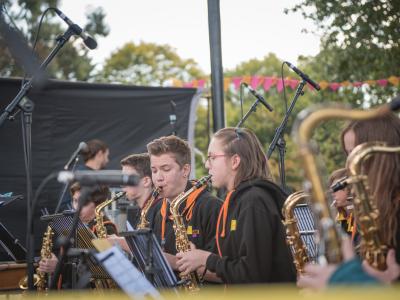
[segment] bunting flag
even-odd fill
[[[242,82],[249,84],[253,89],[263,89],[266,93],[273,88],[274,86],[279,94],[283,91],[283,82],[281,77],[267,76],[259,76],[256,75],[252,76],[247,76],[225,77],[224,80],[224,89],[225,93],[230,87],[237,91],[239,89]],[[319,82],[321,90],[327,90],[335,92],[343,88],[360,88],[365,85],[370,86],[377,86],[385,88],[385,87],[392,86],[398,87],[400,84],[400,76],[389,76],[391,77],[374,80],[357,81],[353,82],[348,81],[338,82],[329,82],[324,80]],[[210,86],[210,81],[204,78],[191,81],[192,82],[186,82],[176,79],[171,79],[172,86],[177,87],[206,88]],[[284,80],[285,86],[294,90],[296,89],[300,81],[297,79],[293,79],[287,76]],[[315,89],[310,85],[306,86],[311,90]]]

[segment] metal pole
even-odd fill
[[[221,47],[221,33],[220,10],[220,0],[208,0],[208,11],[209,33],[210,48],[211,70],[211,85],[213,120],[213,131],[215,132],[220,129],[225,127],[224,108],[223,78],[222,54]]]

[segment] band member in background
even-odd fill
[[[384,244],[396,249],[396,262],[400,264],[400,180],[400,153],[380,153],[373,155],[365,166],[371,196],[379,212],[378,224],[382,240]],[[343,150],[348,154],[358,145],[366,142],[377,141],[385,142],[389,146],[400,146],[400,120],[395,114],[391,113],[386,116],[370,120],[358,121],[354,121],[349,123],[342,132],[342,140]]]
[[[109,149],[107,145],[102,141],[97,139],[94,139],[87,142],[87,149],[82,151],[82,155],[84,164],[78,165],[76,169],[81,171],[88,170],[100,170],[104,168],[108,164],[109,160]],[[67,209],[70,204],[72,203],[71,194],[65,192],[61,205],[61,210]]]
[[[269,180],[270,176],[266,158],[261,145],[255,134],[247,129],[224,128],[218,131],[211,140],[208,150],[208,158],[205,165],[212,177],[212,185],[217,188],[225,188],[228,192],[220,212],[216,229],[216,243],[219,254],[197,249],[184,253],[177,254],[178,258],[177,264],[181,272],[187,274],[201,268],[206,268],[217,276],[222,282],[230,284],[239,283],[294,282],[296,278],[296,272],[291,254],[285,240],[285,230],[283,226],[281,210],[286,196],[280,188]]]
[[[95,210],[96,206],[105,201],[109,198],[110,193],[108,187],[104,186],[100,186],[92,192],[85,205],[83,205],[79,216],[81,221],[85,225],[96,234],[96,227]],[[42,259],[39,263],[39,270],[43,272],[49,273],[53,273],[55,269],[58,262],[56,255],[53,252],[51,258],[46,259]],[[71,187],[70,190],[72,198],[72,206],[75,211],[78,207],[79,200],[81,188],[79,183],[75,182]],[[117,229],[115,225],[104,215],[104,224],[108,235],[117,234]],[[68,269],[67,267],[63,272],[66,276],[63,276],[63,281],[66,287],[69,287],[70,282],[68,282],[70,277],[68,273],[67,275]]]
[[[299,286],[315,289],[322,289],[329,285],[339,284],[343,285],[369,282],[371,277],[386,284],[398,281],[400,277],[400,161],[400,153],[379,153],[371,156],[367,162],[364,174],[368,176],[369,194],[378,209],[379,214],[378,221],[381,242],[389,248],[386,259],[387,270],[382,271],[376,270],[365,261],[361,263],[358,258],[354,258],[354,250],[343,249],[344,256],[348,258],[345,262],[340,265],[316,266],[306,265],[306,274],[300,277],[298,282]],[[368,120],[350,122],[342,132],[341,139],[344,152],[348,155],[357,145],[368,142],[379,141],[384,142],[389,146],[400,146],[400,120],[395,114],[391,113],[386,116]],[[345,241],[344,246],[349,243]]]
[[[175,136],[166,136],[152,141],[147,146],[150,157],[153,184],[162,189],[160,194],[163,198],[161,208],[155,219],[154,227],[154,231],[165,253],[167,259],[174,270],[177,270],[176,261],[176,247],[175,235],[173,227],[173,222],[170,215],[169,203],[180,194],[191,188],[192,184],[189,180],[189,176],[191,169],[191,151],[189,145],[183,140]],[[198,190],[186,199],[180,208],[187,227],[188,238],[197,248],[204,249],[211,252],[215,250],[215,232],[218,215],[221,205],[221,201],[209,193],[206,188]]]
[[[107,145],[102,141],[97,139],[94,139],[87,142],[87,151],[83,151],[82,154],[84,162],[84,165],[77,169],[84,170],[100,170],[104,168],[108,164],[109,160],[109,149]]]
[[[140,210],[131,210],[127,217],[128,221],[133,228],[136,228],[140,219],[142,209],[152,197],[153,185],[151,177],[150,160],[149,156],[146,152],[141,154],[133,154],[126,157],[121,160],[122,172],[131,175],[136,175],[141,179],[137,186],[127,186],[123,187],[123,190],[126,194],[127,199],[136,203]],[[149,223],[149,228],[152,228],[156,214],[159,211],[161,198],[157,197],[152,203],[146,214],[146,219]]]
[[[350,195],[350,191],[348,187],[343,187],[345,188],[340,189],[335,192],[331,192],[334,200],[334,204],[338,212],[336,217],[336,221],[340,224],[343,230],[348,234],[352,236],[355,232],[354,222],[353,207],[352,202],[349,201]],[[329,179],[329,186],[331,187],[338,183],[338,182],[346,177],[346,169],[342,168],[337,170],[332,173]]]

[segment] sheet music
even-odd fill
[[[133,231],[134,229],[129,221],[127,219],[126,224],[127,231]]]
[[[149,297],[156,299],[162,299],[160,294],[142,274],[141,272],[137,270],[121,251],[118,247],[114,246],[107,250],[96,254],[95,255],[97,259],[104,267],[125,293],[127,293],[133,299],[143,299]]]

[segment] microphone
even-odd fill
[[[89,35],[78,25],[73,22],[61,11],[57,8],[54,8],[54,10],[57,14],[67,25],[71,27],[74,32],[83,39],[84,43],[88,48],[92,50],[96,48],[97,44],[96,40]]]
[[[75,160],[79,154],[81,154],[82,151],[87,151],[88,147],[88,145],[84,142],[80,142],[77,149],[75,151],[72,155],[69,160],[64,167],[64,170],[68,170],[74,159]]]
[[[288,66],[290,68],[301,77],[301,78],[307,82],[317,90],[318,90],[319,92],[320,88],[319,84],[318,84],[311,79],[304,73],[289,62],[287,61],[283,62],[286,63]]]
[[[330,187],[331,191],[334,193],[340,190],[341,190],[345,189],[348,185],[349,183],[347,179],[348,179],[348,177],[344,177],[339,180],[334,184]]]
[[[58,174],[57,180],[62,183],[69,183],[75,181],[79,182],[82,185],[89,186],[101,184],[107,184],[117,186],[122,185],[137,186],[140,180],[139,176],[135,175],[129,175],[122,172],[118,170],[104,170],[100,171],[77,171],[73,172],[65,171],[60,171]]]
[[[241,84],[245,85],[250,92],[254,96],[270,111],[271,111],[272,113],[273,109],[260,94],[256,91],[250,86],[246,83],[244,82]]]

